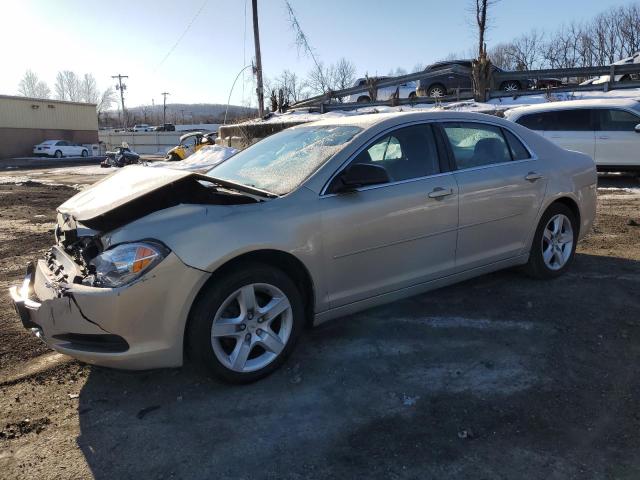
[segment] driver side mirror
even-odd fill
[[[634,130],[636,133],[640,133],[640,124],[637,124],[634,129]]]
[[[382,184],[390,182],[390,178],[385,168],[381,166],[367,163],[355,163],[337,177],[332,189],[332,193],[341,193],[350,192],[362,187],[372,185]]]

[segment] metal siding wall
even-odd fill
[[[89,104],[63,103],[25,98],[5,97],[0,96],[0,127],[9,128],[24,128],[70,130],[98,130],[98,125],[95,105]]]
[[[108,131],[99,131],[99,140],[105,144],[108,150],[113,150],[123,142],[127,142],[132,150],[140,154],[160,154],[164,155],[169,150],[179,144],[179,139],[186,132],[120,132],[116,133]]]

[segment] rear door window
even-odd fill
[[[553,125],[554,128],[547,130],[566,131],[594,131],[592,109],[570,109],[568,110],[560,110],[555,112],[556,114],[555,122]]]
[[[452,148],[457,169],[464,169],[512,161],[510,150],[500,128],[492,125],[468,122],[462,123],[443,123],[442,126]]]
[[[524,115],[515,122],[532,130],[542,131],[547,130],[551,130],[552,126],[555,122],[555,112],[539,112],[541,113],[536,113]]]
[[[603,109],[599,111],[599,129],[603,131],[622,131],[633,132],[636,125],[640,124],[640,117],[632,113],[623,110],[615,109]]]

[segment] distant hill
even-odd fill
[[[176,124],[222,123],[225,115],[226,104],[190,104],[172,103],[166,105],[166,122]],[[127,108],[128,118],[127,125],[146,123],[152,125],[158,125],[163,123],[163,105],[145,105]],[[257,109],[234,105],[229,105],[227,122],[257,117]],[[100,126],[119,126],[120,110],[113,110],[101,115]]]

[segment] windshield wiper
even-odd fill
[[[202,178],[220,186],[245,193],[248,193],[263,197],[270,198],[278,198],[279,195],[259,188],[224,180],[206,175],[201,175]]]

